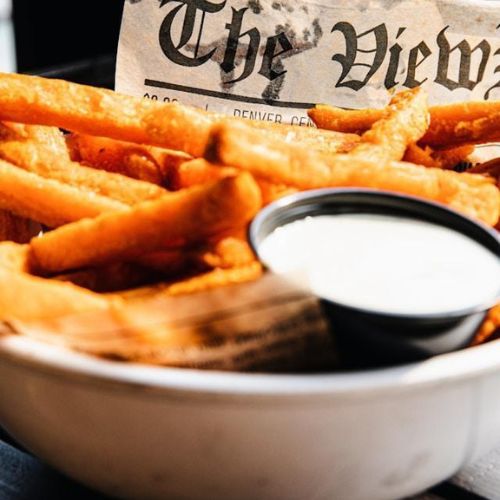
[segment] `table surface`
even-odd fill
[[[0,429],[0,500],[50,500],[58,498],[70,498],[74,500],[105,500],[109,498],[88,489],[59,474],[26,452],[22,450],[4,433]],[[450,481],[440,484],[429,491],[410,500],[500,500],[500,448],[484,458],[477,463],[463,471]]]

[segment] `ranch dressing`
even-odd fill
[[[305,272],[313,292],[324,298],[359,308],[395,314],[416,315],[447,313],[486,304],[497,296],[500,289],[500,260],[490,251],[467,236],[446,227],[414,219],[372,214],[342,214],[308,217],[278,228],[261,243],[259,252],[264,263],[276,273]]]

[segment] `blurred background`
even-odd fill
[[[90,68],[95,72],[113,72],[113,59],[117,48],[123,4],[123,0],[85,0],[81,2],[73,2],[58,0],[48,2],[33,0],[0,0],[0,70],[34,73],[45,73],[49,70],[56,70],[63,65],[71,74],[63,75],[76,80],[84,80]],[[96,74],[87,76],[95,79]],[[72,64],[72,69],[67,66]]]

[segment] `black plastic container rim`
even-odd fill
[[[387,191],[362,188],[322,188],[324,189],[311,190],[289,195],[280,199],[261,210],[254,219],[249,228],[249,241],[254,252],[260,260],[259,246],[262,240],[278,227],[309,216],[328,214],[328,198],[334,198],[336,207],[340,200],[354,197],[359,199],[346,201],[344,209],[334,213],[374,213],[398,216],[422,220],[447,227],[463,234],[485,247],[500,259],[500,235],[493,229],[440,203],[427,200],[419,197]],[[324,300],[338,306],[358,313],[387,319],[400,320],[433,321],[458,319],[485,312],[496,305],[500,299],[500,286],[497,294],[488,303],[454,311],[428,314],[405,314],[365,309],[329,299]],[[352,209],[357,206],[366,210]]]

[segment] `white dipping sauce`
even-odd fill
[[[309,217],[278,228],[262,241],[259,252],[261,259],[274,273],[305,272],[309,279],[311,289],[319,296],[359,308],[397,314],[419,315],[451,312],[485,304],[496,297],[500,288],[500,259],[483,246],[461,233],[433,223],[406,218],[372,214],[341,214]]]

